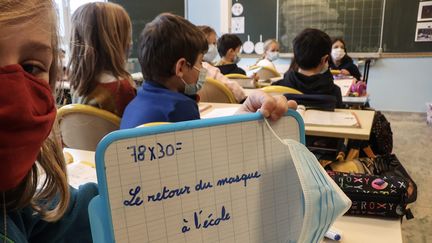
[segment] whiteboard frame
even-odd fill
[[[107,181],[105,171],[105,151],[111,144],[117,141],[141,136],[145,136],[171,132],[179,131],[223,125],[233,124],[242,122],[263,120],[262,114],[258,112],[256,113],[251,113],[217,118],[196,120],[174,123],[164,125],[129,129],[114,131],[103,138],[97,147],[95,156],[99,193],[96,197],[91,200],[88,208],[92,234],[93,242],[115,242],[112,218],[110,204],[108,194]],[[298,122],[299,136],[299,142],[305,145],[305,129],[303,120],[299,114],[293,110],[288,110],[284,117],[292,117]]]

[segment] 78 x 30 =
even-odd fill
[[[128,150],[132,150],[131,156],[135,162],[148,160],[147,161],[157,160],[155,159],[161,159],[165,157],[173,156],[174,155],[176,151],[178,151],[182,149],[182,142],[178,142],[175,144],[170,144],[164,145],[160,143],[155,143],[157,144],[153,146],[143,145],[138,145],[128,146],[127,148]]]

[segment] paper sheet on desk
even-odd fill
[[[238,109],[237,107],[232,107],[228,108],[216,108],[210,112],[200,117],[205,119],[207,118],[211,118],[227,116],[231,116],[235,114]]]
[[[340,87],[342,96],[348,96],[350,92],[351,88],[355,81],[354,79],[335,79],[334,82],[336,85]]]
[[[330,111],[310,110],[306,110],[303,106],[299,106],[297,110],[302,117],[306,125],[325,126],[348,127],[354,127],[359,128],[361,127],[356,116],[352,112],[336,111]]]
[[[246,71],[246,76],[251,77],[256,73],[262,69],[264,67],[255,67],[257,68],[250,69]]]
[[[97,183],[96,169],[88,164],[90,162],[81,162],[77,163],[73,163],[67,166],[69,183],[72,187],[77,188],[81,185],[86,183],[91,182]]]

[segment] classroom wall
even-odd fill
[[[205,0],[187,0],[187,19],[196,25],[211,25],[215,30],[220,28],[220,5],[219,1]],[[203,11],[205,10],[212,10],[210,11]]]
[[[224,12],[230,11],[231,0],[218,1],[212,0],[187,0],[187,19],[196,25],[208,25],[215,29],[218,35],[229,32],[229,28],[228,24],[230,21],[230,16],[220,14]]]
[[[370,105],[378,110],[389,111],[420,112],[426,112],[426,102],[432,102],[432,58],[380,58],[370,67],[368,85],[367,89],[371,98]],[[283,73],[288,69],[290,61],[287,59],[281,59],[276,61],[276,67],[278,71]],[[242,68],[252,65],[256,62],[256,58],[242,58],[239,64]],[[363,72],[363,67],[360,67],[360,71]]]
[[[368,85],[368,91],[371,96],[370,105],[380,110],[391,111],[426,112],[426,102],[432,102],[432,58],[428,58],[387,58],[379,59],[370,69]]]

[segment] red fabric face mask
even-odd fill
[[[0,173],[0,191],[6,191],[14,188],[20,184],[34,164],[39,153],[43,142],[48,136],[51,130],[56,114],[55,102],[48,83],[33,76],[24,71],[20,65],[12,65],[4,67],[0,67]]]

